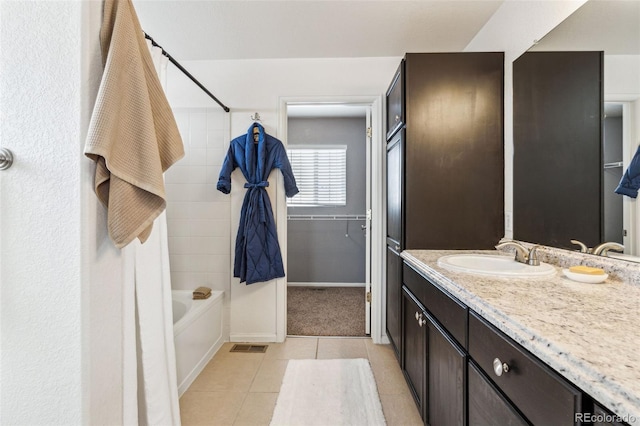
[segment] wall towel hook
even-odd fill
[[[261,121],[261,118],[258,112],[257,112],[253,115],[251,115],[251,120],[254,121]]]

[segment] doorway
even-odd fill
[[[636,130],[634,129],[632,101],[625,101],[607,100],[604,105],[603,136],[603,163],[604,170],[603,185],[604,195],[603,199],[604,209],[604,241],[611,241],[621,243],[625,248],[623,254],[609,252],[609,256],[631,261],[638,262],[640,253],[637,222],[639,212],[634,199],[614,193],[617,186],[623,174],[628,167],[637,149],[637,145],[632,143],[632,136]]]
[[[625,230],[623,216],[623,197],[614,192],[623,175],[623,103],[606,102],[604,106],[603,134],[604,176],[603,194],[604,204],[604,237],[602,241],[624,243]]]
[[[332,336],[365,337],[371,334],[371,269],[371,170],[371,105],[366,103],[291,103],[287,105],[287,151],[301,192],[287,202],[287,334],[301,336]]]

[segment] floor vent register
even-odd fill
[[[269,345],[262,345],[240,344],[236,344],[231,348],[230,352],[251,353],[265,353]]]

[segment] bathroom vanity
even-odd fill
[[[402,281],[400,364],[425,423],[432,425],[564,425],[579,424],[612,425],[623,424],[640,425],[640,334],[637,330],[640,322],[640,286],[628,284],[640,280],[640,268],[630,281],[613,274],[602,284],[586,284],[568,280],[557,265],[557,275],[540,278],[500,278],[451,271],[438,266],[437,260],[442,256],[459,253],[497,254],[491,251],[408,250],[402,252]]]
[[[407,53],[400,63],[386,93],[387,140],[386,175],[387,199],[387,273],[386,277],[387,333],[398,357],[401,328],[400,306],[402,299],[401,278],[402,262],[399,254],[402,250],[422,248],[455,249],[491,249],[504,234],[504,217],[502,208],[504,197],[503,92],[504,54],[500,52],[458,52],[454,53]]]

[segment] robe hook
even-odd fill
[[[251,115],[251,120],[254,121],[261,121],[261,120],[260,116],[258,112],[256,112],[255,115]]]

